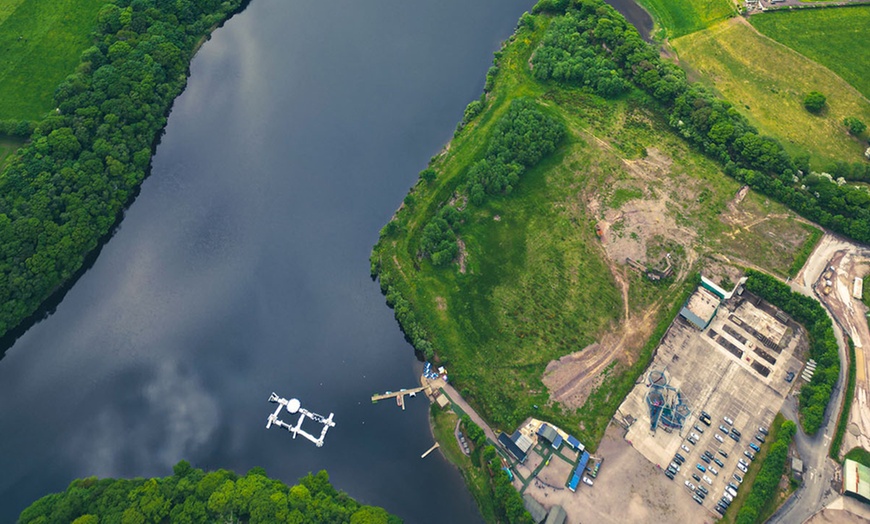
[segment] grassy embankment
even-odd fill
[[[834,161],[856,162],[861,160],[866,144],[848,134],[842,123],[845,117],[853,116],[870,123],[870,102],[847,82],[818,63],[757,32],[741,18],[735,18],[670,42],[682,60],[701,75],[704,81],[723,95],[761,131],[780,139],[788,152],[793,155],[809,153],[813,167],[820,170]],[[819,115],[810,114],[803,106],[803,98],[809,91],[821,91],[827,98],[828,107]]]
[[[857,367],[856,369],[856,359],[854,343],[851,338],[848,338],[849,356],[847,383],[842,408],[839,413],[839,418],[834,437],[832,440],[829,452],[829,456],[836,461],[839,461],[839,456],[847,427],[855,392]]]
[[[472,463],[472,459],[463,453],[454,435],[454,430],[459,417],[452,410],[442,410],[433,403],[430,412],[432,427],[436,441],[440,443],[440,449],[448,460],[458,467],[465,480],[470,492],[476,501],[483,517],[486,522],[497,522],[496,511],[493,498],[490,494],[489,479],[484,469]],[[479,451],[475,449],[473,456],[478,459]]]
[[[862,448],[854,448],[845,455],[844,460],[847,459],[855,461],[865,466],[870,467],[870,451],[865,450]]]
[[[60,82],[74,71],[79,62],[81,53],[92,44],[91,35],[96,27],[98,10],[105,4],[105,0],[0,0],[0,101],[0,119],[37,120],[53,109],[52,101],[53,93]]]
[[[593,450],[620,401],[646,366],[657,335],[664,330],[685,295],[681,281],[655,285],[625,272],[624,258],[610,261],[595,234],[595,222],[639,200],[663,204],[653,220],[672,220],[680,229],[661,227],[662,233],[643,240],[642,226],[613,227],[611,239],[640,245],[648,253],[681,252],[680,273],[684,280],[697,258],[715,249],[732,228],[721,216],[740,184],[725,176],[718,166],[675,136],[647,99],[636,91],[610,102],[578,89],[538,83],[529,73],[529,59],[545,31],[549,18],[536,16],[537,29],[521,28],[499,56],[500,70],[482,113],[454,138],[446,152],[430,163],[438,175],[432,183],[421,181],[413,187],[411,203],[398,211],[393,226],[385,228],[371,259],[389,296],[400,296],[414,315],[415,329],[423,330],[460,391],[490,423],[507,431],[531,414],[571,429]],[[505,112],[511,99],[522,96],[536,100],[543,110],[564,122],[569,134],[557,151],[525,174],[511,194],[489,198],[483,205],[467,208],[461,231],[463,273],[458,263],[439,269],[417,254],[422,229],[443,204],[453,201],[469,167],[482,156],[494,124]],[[628,293],[630,315],[648,313],[648,328],[630,339],[619,359],[603,371],[603,380],[582,409],[567,409],[549,402],[550,393],[540,380],[548,363],[619,329],[626,309],[613,272],[631,282]],[[765,236],[747,227],[746,238]],[[757,257],[762,249],[756,249],[747,256]],[[774,205],[778,212],[787,214],[783,206]],[[786,270],[794,258],[783,261]]]
[[[765,35],[787,46],[830,69],[853,86],[866,97],[870,99],[870,42],[867,31],[870,26],[870,6],[865,5],[846,8],[798,10],[773,12],[750,17],[749,20],[756,29]]]
[[[666,38],[677,38],[704,29],[717,22],[735,16],[737,12],[731,0],[639,0],[640,4],[651,14],[656,23],[656,37],[660,39]]]

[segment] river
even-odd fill
[[[362,502],[381,506],[413,523],[478,522],[481,518],[457,471],[437,453],[421,460],[419,455],[432,445],[425,398],[410,399],[404,412],[393,403],[370,404],[372,393],[415,386],[421,368],[369,274],[368,254],[379,232],[427,162],[448,140],[467,103],[480,94],[492,54],[533,0],[366,0],[303,1],[257,0],[215,33],[193,60],[188,88],[176,102],[153,162],[153,170],[111,241],[50,315],[23,334],[0,360],[0,471],[0,522],[12,522],[28,503],[49,492],[63,490],[73,478],[87,476],[167,476],[180,458],[204,469],[229,468],[241,473],[257,465],[289,484],[308,472],[327,469],[334,484]],[[265,430],[270,392],[301,399],[303,407],[322,414],[335,413],[336,424],[322,449],[278,429]]]

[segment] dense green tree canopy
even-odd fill
[[[99,479],[92,477],[73,481],[65,492],[48,495],[36,501],[22,512],[19,519],[20,524],[72,523],[76,524],[121,523],[157,524],[170,522],[188,524],[222,522],[277,524],[329,523],[364,524],[398,524],[402,521],[381,508],[361,505],[332,486],[325,471],[302,478],[299,484],[289,487],[280,481],[269,479],[262,468],[254,468],[241,477],[230,471],[222,470],[207,473],[182,460],[173,468],[174,474],[166,478],[136,479]]]

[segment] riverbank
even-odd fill
[[[248,4],[248,0],[233,0],[212,12],[201,6],[179,17],[179,5],[148,9],[133,7],[122,17],[123,1],[105,8],[97,34],[100,44],[84,52],[77,72],[69,77],[55,90],[56,113],[40,122],[29,141],[8,164],[0,177],[0,216],[0,238],[5,246],[0,263],[8,278],[0,289],[0,339],[5,340],[4,350],[28,327],[43,317],[43,304],[51,304],[64,295],[88,261],[110,237],[149,172],[151,160],[175,98],[184,90],[197,42]],[[152,71],[145,72],[143,63],[152,63]]]

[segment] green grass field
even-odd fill
[[[845,8],[784,11],[767,13],[750,17],[750,21],[757,30],[769,37],[793,49],[832,70],[862,93],[865,97],[870,98],[870,30],[870,5]]]
[[[846,116],[855,116],[870,124],[870,102],[845,81],[814,61],[760,34],[741,18],[736,18],[670,42],[682,61],[687,63],[702,76],[704,81],[717,90],[764,133],[778,138],[791,154],[810,153],[814,168],[821,169],[833,161],[857,162],[861,160],[866,144],[848,134],[841,122]],[[803,106],[803,96],[814,89],[826,95],[829,106],[819,115],[810,114]]]
[[[23,143],[22,141],[6,137],[0,137],[0,172],[4,168],[8,159]]]
[[[616,407],[645,364],[640,352],[663,316],[682,296],[683,281],[703,254],[718,247],[720,237],[732,228],[721,219],[740,185],[706,157],[690,149],[637,93],[609,102],[580,90],[536,82],[529,73],[529,57],[544,33],[548,18],[538,17],[538,30],[521,29],[500,60],[501,70],[483,113],[471,122],[431,164],[438,174],[433,183],[420,182],[412,189],[415,203],[396,212],[397,231],[385,232],[372,254],[381,279],[404,297],[460,392],[494,426],[508,431],[531,414],[573,429],[593,450]],[[526,174],[511,194],[490,197],[482,206],[470,208],[459,231],[465,273],[458,263],[439,269],[417,254],[422,229],[443,204],[453,200],[469,166],[481,157],[493,125],[517,96],[533,97],[544,111],[564,121],[569,135],[558,150]],[[575,411],[550,402],[550,393],[541,380],[548,362],[581,349],[605,335],[622,329],[626,308],[632,316],[650,312],[648,326],[631,337],[620,360],[608,367],[603,382],[583,408]],[[672,252],[681,276],[675,281],[656,285],[636,279],[624,266],[625,256],[612,249],[618,244],[641,249],[657,260]],[[598,240],[594,231],[597,221],[622,214],[627,217],[609,231],[607,244]],[[627,276],[631,283],[628,309],[613,272]],[[786,248],[779,264],[788,268],[801,242],[790,257]],[[775,204],[764,209],[789,213]]]
[[[0,119],[39,119],[52,109],[52,96],[57,85],[77,67],[82,51],[91,45],[90,34],[96,26],[98,12],[105,0],[0,0],[0,101]]]
[[[670,38],[677,38],[704,29],[717,22],[736,15],[736,10],[730,0],[638,0],[641,5],[651,14],[661,35]]]

